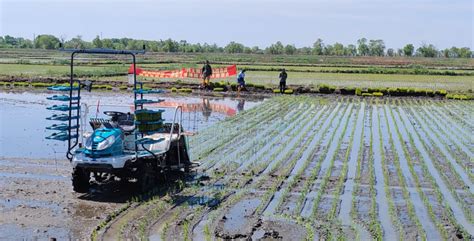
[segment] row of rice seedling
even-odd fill
[[[460,142],[458,138],[454,136],[448,131],[449,129],[441,127],[439,120],[435,116],[430,114],[425,114],[427,115],[422,115],[426,124],[433,129],[434,133],[441,139],[443,139],[446,143],[446,147],[452,150],[456,156],[460,156],[460,158],[465,160],[474,159],[474,154],[464,143]],[[418,105],[414,105],[412,106],[417,107],[416,110],[420,113],[426,112],[426,108],[422,108]],[[411,102],[404,102],[407,107],[409,103],[410,104],[414,104]],[[415,108],[411,108],[414,112]]]
[[[306,196],[311,192],[317,177],[321,168],[323,158],[327,153],[329,144],[331,143],[336,133],[336,129],[342,119],[341,114],[347,110],[347,106],[343,110],[339,110],[340,105],[338,105],[334,112],[325,120],[325,122],[321,128],[323,131],[318,136],[321,140],[318,144],[318,146],[321,146],[322,150],[317,156],[312,157],[311,161],[318,164],[310,170],[310,174],[308,178],[306,178],[301,191],[298,198],[297,203],[295,210],[295,215],[300,215],[300,211],[303,217],[309,217],[311,214],[311,205],[314,204],[313,198]],[[325,139],[322,138],[324,133],[328,134]],[[337,117],[337,122],[334,123],[334,119]],[[303,210],[307,206],[308,211]]]
[[[304,149],[305,148],[300,148],[306,146],[311,140],[311,138],[306,138],[312,136],[310,131],[313,127],[316,122],[316,119],[314,119],[309,122],[305,126],[299,133],[292,133],[298,137],[293,139],[295,143],[290,142],[287,147],[282,152],[277,155],[276,153],[270,158],[275,160],[273,165],[269,165],[264,171],[264,174],[270,175],[272,173],[277,173],[277,180],[263,180],[259,180],[259,186],[261,187],[265,185],[265,181],[270,181],[268,189],[263,195],[261,205],[258,207],[256,212],[264,211],[268,215],[273,214],[273,207],[270,202],[274,199],[275,192],[276,192],[289,174],[293,169],[294,166],[302,154]],[[285,166],[281,165],[285,162]]]
[[[474,175],[469,167],[468,159],[459,158],[459,156],[452,152],[450,148],[447,148],[448,144],[446,142],[445,138],[439,137],[439,132],[434,130],[434,125],[430,125],[426,120],[425,115],[421,115],[417,120],[419,121],[421,127],[427,135],[426,138],[430,140],[439,151],[450,163],[450,164],[461,178],[464,183],[472,190],[474,187],[473,185]],[[413,107],[409,107],[413,114],[417,112]]]
[[[426,210],[422,207],[416,206],[412,203],[419,203],[420,199],[417,192],[411,189],[408,189],[408,185],[412,186],[413,181],[410,175],[406,157],[402,149],[399,134],[396,129],[390,109],[388,105],[384,105],[384,113],[390,139],[391,150],[393,154],[393,162],[397,172],[399,184],[402,190],[403,197],[405,201],[404,205],[406,205],[406,211],[410,221],[404,220],[403,225],[404,225],[405,235],[418,235],[420,239],[426,240],[426,234],[420,221],[418,215],[424,216]],[[414,233],[407,233],[410,228],[415,228]],[[411,221],[414,226],[409,226]]]
[[[193,136],[190,140],[190,146],[193,147],[197,146],[199,147],[203,144],[216,142],[216,140],[220,140],[223,136],[230,135],[238,132],[236,128],[237,124],[244,126],[248,126],[250,122],[251,123],[258,121],[265,116],[270,113],[274,114],[277,110],[271,107],[269,102],[265,102],[261,104],[265,107],[259,111],[255,108],[242,112],[240,118],[232,117],[226,119],[226,121],[219,125],[213,127],[212,131],[208,131],[200,133],[196,136]],[[278,103],[272,103],[281,109],[285,110],[286,104],[277,102]],[[220,133],[220,135],[216,135],[215,133]],[[199,156],[200,153],[197,153],[196,156]],[[197,152],[196,150],[193,152]]]
[[[240,191],[235,194],[231,197],[226,200],[226,204],[216,210],[212,211],[207,215],[205,219],[201,220],[202,231],[205,232],[209,232],[210,227],[212,227],[215,220],[218,216],[222,209],[235,203],[242,198],[244,194],[248,193],[250,188],[242,189],[246,187],[244,186],[239,187]],[[258,178],[263,169],[272,161],[270,158],[264,158],[271,154],[268,148],[268,151],[264,153],[260,153],[258,157],[262,159],[256,160],[259,165],[251,165],[246,171],[253,174],[252,176],[244,176],[242,183],[247,184],[249,180],[247,179]],[[296,133],[295,131],[302,127],[296,124],[302,123],[298,120],[303,119],[308,119],[309,115],[301,113],[305,108],[294,108],[301,111],[298,113],[294,113],[293,117],[295,118],[288,122],[279,123],[288,126],[284,132],[279,132],[279,136],[275,137],[279,140],[282,136],[286,136],[290,133]],[[276,152],[280,152],[283,150],[282,145],[281,144]]]
[[[312,206],[310,219],[313,220],[317,219],[324,222],[322,227],[318,230],[321,235],[325,236],[330,237],[333,224],[322,218],[326,218],[320,214],[325,214],[326,217],[330,210],[326,210],[321,206],[321,202],[324,194],[327,193],[327,190],[331,176],[332,170],[333,170],[337,155],[341,148],[342,140],[347,130],[349,120],[353,110],[353,103],[347,105],[348,106],[342,118],[340,119],[341,123],[335,131],[331,143],[328,147],[328,151],[321,163],[320,170],[318,174],[322,179],[318,187],[314,187],[314,190],[317,191],[316,196],[312,202]]]
[[[354,190],[353,191],[351,217],[357,224],[352,226],[360,226],[367,230],[371,239],[374,235],[370,213],[371,207],[372,197],[375,196],[374,189],[370,188],[371,180],[371,172],[370,168],[371,166],[370,162],[371,154],[370,146],[372,134],[371,133],[371,111],[372,107],[369,103],[365,108],[363,115],[363,127],[360,153],[358,158]]]
[[[364,123],[364,117],[366,105],[366,100],[359,102],[360,106],[357,113],[354,132],[352,136],[350,152],[347,161],[346,181],[344,183],[344,188],[341,195],[341,200],[340,209],[338,215],[338,219],[342,222],[343,230],[342,234],[348,234],[349,230],[354,233],[356,240],[360,240],[361,237],[365,240],[369,239],[370,235],[363,226],[360,225],[355,215],[356,195],[359,184],[357,181],[360,177],[361,161],[364,145],[363,147],[363,135],[365,126]]]
[[[287,180],[281,188],[284,189],[284,193],[288,193],[295,188],[297,184],[301,183],[301,178],[305,175],[305,171],[307,171],[310,164],[314,164],[315,160],[314,158],[317,152],[321,147],[322,136],[326,133],[332,133],[328,127],[331,123],[333,118],[337,115],[334,114],[337,112],[332,112],[331,115],[328,115],[320,119],[311,132],[314,133],[312,141],[308,145],[305,149],[303,154],[298,161],[299,165],[297,165],[298,169],[292,170],[291,177],[290,175],[291,180]],[[300,209],[297,208],[302,203],[298,201],[295,210],[291,210],[299,213]],[[277,210],[281,207],[283,203],[278,203]],[[339,108],[339,105],[335,108]]]
[[[422,224],[426,233],[428,240],[438,239],[442,236],[445,240],[448,236],[441,227],[443,226],[436,217],[435,213],[433,212],[433,208],[422,189],[421,181],[424,181],[425,177],[420,173],[415,172],[415,165],[419,171],[419,161],[414,158],[414,152],[411,145],[410,146],[406,140],[410,138],[403,127],[403,124],[397,115],[397,108],[394,111],[390,113],[392,117],[395,121],[395,128],[399,137],[403,140],[405,140],[405,145],[402,145],[402,148],[407,160],[408,166],[410,172],[413,177],[413,183],[425,207],[427,212],[431,219],[431,223],[427,220],[419,215]],[[436,229],[431,225],[433,222],[436,226]],[[406,175],[410,175],[407,172]],[[427,188],[424,185],[423,188]],[[421,177],[423,179],[420,181]]]
[[[427,166],[421,155],[419,150],[416,146],[412,132],[409,131],[412,127],[405,112],[400,108],[396,111],[399,117],[400,129],[403,133],[404,137],[410,140],[409,145],[407,144],[405,149],[413,161],[410,170],[417,183],[417,190],[421,193],[424,204],[427,208],[433,221],[436,225],[444,240],[448,239],[454,235],[455,230],[452,230],[453,227],[459,230],[463,230],[463,228],[458,225],[454,218],[450,209],[450,204],[445,203],[438,185],[437,184],[429,171]],[[424,183],[429,182],[427,187],[426,184],[422,187],[420,183],[420,177],[423,178]],[[415,166],[416,164],[416,171],[421,169],[421,173],[415,171]],[[463,236],[466,236],[465,231]]]
[[[308,144],[301,147],[302,154],[290,175],[284,182],[281,187],[282,193],[281,197],[278,202],[273,213],[278,213],[280,212],[284,202],[290,200],[286,200],[286,199],[290,192],[296,184],[300,181],[301,176],[308,166],[313,157],[315,153],[315,148],[318,144],[320,139],[319,139],[317,134],[313,134],[317,130],[321,131],[326,130],[320,127],[324,123],[321,119],[321,115],[318,115],[316,124],[313,127],[309,134],[311,134],[311,140]]]
[[[364,105],[358,102],[357,107],[359,108],[353,115],[350,126],[351,130],[347,137],[346,142],[347,143],[345,153],[341,149],[340,154],[344,155],[338,157],[342,157],[342,168],[338,176],[339,179],[337,181],[336,186],[333,192],[334,197],[331,203],[331,208],[328,213],[326,219],[331,223],[340,222],[341,229],[344,223],[344,221],[340,219],[337,219],[338,215],[338,209],[341,213],[343,197],[341,201],[341,196],[344,189],[346,180],[348,180],[347,176],[348,176],[349,163],[351,156],[351,154],[354,150],[359,151],[360,147],[358,145],[354,145],[354,138],[357,142],[361,140],[355,136],[358,122],[362,116],[361,112],[358,110],[364,109]],[[334,234],[334,230],[331,231],[329,237],[335,236],[338,240],[346,237],[345,233],[339,231]],[[345,197],[349,202],[347,202],[349,205],[351,194]],[[349,215],[346,216],[350,219]],[[337,178],[337,172],[336,175]]]
[[[469,187],[472,186],[472,180],[466,172],[470,172],[464,163],[465,162],[469,163],[469,161],[467,160],[458,159],[456,154],[448,151],[446,145],[448,145],[446,142],[448,138],[444,138],[440,136],[438,132],[433,129],[434,127],[439,125],[440,121],[437,121],[440,119],[431,115],[425,110],[426,115],[419,114],[419,109],[407,108],[421,125],[417,128],[420,129],[420,133],[424,134],[425,139],[428,146],[439,155],[449,160],[445,163],[450,166],[450,169],[454,169],[457,178],[461,178],[464,183]],[[462,137],[458,136],[458,142],[461,141],[456,145],[464,149],[467,155],[472,154],[472,152],[469,148],[469,146],[472,146],[471,141],[467,140],[465,144]],[[452,120],[445,123],[445,130],[450,126],[457,126]],[[433,125],[429,125],[427,119],[432,119],[437,124]],[[450,138],[454,140],[455,137]],[[466,133],[466,130],[462,131]],[[457,162],[453,160],[459,160]],[[473,139],[469,137],[468,139]],[[422,110],[425,108],[421,108]]]
[[[421,152],[422,148],[428,150],[427,155],[423,157],[425,159],[429,158],[434,164],[437,170],[443,170],[439,173],[446,184],[445,188],[440,188],[445,192],[449,191],[460,206],[466,216],[466,219],[472,222],[472,212],[466,201],[466,197],[469,200],[473,200],[472,192],[467,185],[463,182],[461,178],[454,169],[450,161],[445,159],[445,157],[441,155],[439,150],[432,144],[430,140],[426,137],[427,135],[421,127],[416,133],[422,141],[418,144],[417,149]],[[414,117],[419,119],[416,113],[412,113]],[[462,195],[463,193],[468,196],[464,197]],[[463,190],[463,192],[459,192],[459,189]],[[435,171],[431,169],[431,172]]]
[[[438,108],[434,108],[433,106],[429,105],[423,105],[423,109],[427,114],[428,115],[434,115],[439,116],[438,120],[446,129],[451,131],[457,139],[458,138],[463,143],[468,144],[472,141],[471,137],[468,132],[466,134],[466,130],[455,121],[454,121],[452,116],[445,113],[445,111],[440,111],[440,109]]]
[[[441,111],[448,114],[451,117],[457,122],[461,124],[464,127],[473,130],[474,128],[474,121],[471,117],[474,110],[469,102],[451,101],[440,101],[424,100],[428,103],[437,107]]]
[[[265,210],[264,215],[271,215],[279,212],[279,209],[282,205],[289,192],[289,188],[288,187],[292,185],[295,180],[298,180],[299,174],[305,169],[302,169],[303,165],[298,165],[298,163],[305,161],[304,157],[305,151],[316,137],[312,134],[318,126],[319,118],[317,118],[309,131],[307,136],[301,140],[301,145],[297,149],[297,154],[293,155],[286,155],[291,159],[290,163],[295,163],[287,176],[284,176],[282,181],[278,186],[278,192],[274,193],[272,198],[270,202],[267,206]],[[295,153],[296,150],[289,153],[287,154]]]
[[[383,151],[383,147],[381,133],[380,117],[378,111],[379,108],[377,103],[372,103],[373,108],[372,115],[372,157],[375,176],[375,184],[376,194],[375,199],[378,205],[378,218],[380,221],[384,239],[393,240],[397,239],[397,234],[394,228],[393,221],[393,205],[393,201],[387,189],[387,173],[384,169],[385,161],[385,152]]]
[[[391,223],[396,229],[397,233],[394,234],[392,229],[390,232],[393,237],[398,236],[398,240],[402,239],[404,231],[403,226],[400,220],[397,215],[397,209],[395,203],[394,197],[392,195],[391,188],[393,188],[393,184],[390,180],[399,178],[396,174],[392,174],[389,170],[390,166],[388,162],[391,158],[393,154],[390,142],[392,137],[388,133],[388,128],[386,124],[385,114],[384,116],[383,102],[381,106],[377,105],[377,109],[378,115],[377,114],[378,128],[378,138],[379,142],[378,144],[381,151],[381,161],[380,159],[383,175],[383,191],[385,194],[385,199],[387,203],[389,216],[390,216]],[[387,237],[389,232],[385,232]]]
[[[280,110],[276,109],[270,109],[270,111],[264,112],[260,114],[255,118],[251,119],[240,124],[240,128],[236,128],[236,126],[222,130],[214,130],[214,136],[218,136],[215,139],[209,140],[211,142],[204,142],[204,146],[207,146],[207,148],[198,151],[194,159],[199,160],[203,158],[211,153],[215,150],[220,149],[225,146],[229,146],[231,143],[244,142],[246,135],[250,135],[262,127],[258,124],[262,122],[267,122],[271,121],[279,115],[280,115]],[[205,163],[206,167],[215,164],[213,163]],[[286,107],[282,106],[283,109],[287,108],[291,105],[286,103]],[[215,133],[219,133],[218,135]]]
[[[199,191],[199,195],[207,196],[211,196],[212,191],[209,189],[204,189],[203,191]],[[185,213],[189,211],[188,208],[185,208],[180,211],[182,214],[183,212]],[[223,176],[219,178],[225,180],[228,179],[224,176]],[[190,221],[191,220],[185,220],[185,223],[188,223],[189,226]],[[233,152],[229,152],[231,153],[241,151],[243,150],[234,150]],[[194,192],[190,192],[190,195],[196,195],[196,193],[192,194]],[[190,230],[188,230],[188,233],[192,231]],[[172,221],[167,222],[170,223],[172,223]],[[294,115],[297,116],[302,116],[300,115]],[[229,174],[231,171],[232,170],[229,170]],[[166,234],[163,236],[166,237]],[[186,227],[185,225],[183,228]],[[192,209],[191,211],[193,212]],[[299,114],[301,114],[300,112]],[[176,218],[178,218],[177,216]],[[165,233],[164,231],[163,233]]]
[[[206,224],[204,225],[208,227],[216,221],[214,220],[223,209],[227,206],[231,205],[236,202],[249,193],[254,189],[260,185],[255,185],[262,180],[268,178],[269,176],[260,174],[269,166],[269,162],[273,162],[279,154],[288,152],[288,147],[280,145],[278,149],[272,153],[271,152],[265,153],[262,157],[266,156],[267,157],[255,161],[256,165],[249,165],[250,172],[256,174],[257,176],[249,177],[254,179],[250,187],[242,189],[235,194],[228,200],[227,199],[226,205],[215,210],[208,216],[208,220],[205,220]],[[307,128],[311,126],[307,124],[311,119],[311,115],[302,115],[297,115],[299,120],[295,119],[293,122],[289,122],[291,125],[285,132],[280,134],[280,136],[285,136],[291,134],[293,135],[288,140],[296,146],[300,143],[294,140],[300,139],[300,135],[295,135],[299,133],[295,130],[299,130],[304,127]],[[281,157],[278,163],[285,161]],[[271,154],[271,158],[267,156]]]
[[[265,123],[258,124],[266,127],[262,131],[258,131],[254,135],[245,137],[247,141],[241,144],[237,145],[236,149],[242,149],[242,151],[238,151],[234,152],[234,155],[224,155],[223,158],[221,154],[217,156],[215,162],[219,161],[219,165],[216,165],[216,167],[223,165],[227,165],[232,162],[234,162],[241,166],[243,162],[249,160],[251,156],[255,155],[258,151],[265,147],[269,142],[276,141],[273,137],[279,134],[278,129],[282,127],[281,122],[273,120],[271,120],[269,124]],[[295,112],[299,109],[294,109],[287,114],[285,120],[291,122],[300,115],[306,116],[312,108],[307,108],[304,113],[299,113]],[[313,110],[318,110],[321,107],[319,106]],[[228,148],[232,149],[233,147]],[[209,161],[213,161],[212,159]]]
[[[443,196],[438,198],[438,199],[443,201],[443,205],[447,207],[448,211],[451,210],[459,223],[469,231],[473,229],[472,221],[467,221],[467,219],[464,215],[462,208],[464,200],[457,199],[455,190],[449,186],[449,180],[445,179],[444,175],[443,175],[446,169],[440,168],[438,163],[434,161],[436,157],[432,156],[426,147],[425,143],[421,142],[422,138],[419,131],[416,131],[412,125],[406,125],[408,131],[413,139],[414,143],[419,154],[423,159],[429,174],[428,176],[433,179],[432,183],[439,188],[439,192],[436,193]],[[406,116],[404,120],[407,124],[408,118]],[[471,231],[470,235],[473,235]]]

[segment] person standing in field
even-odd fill
[[[280,82],[279,83],[280,93],[283,94],[286,88],[286,80],[288,75],[287,74],[285,69],[282,69],[281,73],[279,75]]]
[[[237,80],[238,84],[237,87],[238,93],[239,95],[242,88],[245,89],[245,74],[246,70],[244,68],[238,75]]]
[[[210,78],[212,74],[212,69],[210,65],[208,60],[206,60],[205,64],[202,68],[201,72],[203,80],[202,83],[202,88],[208,89],[209,87],[210,82]]]

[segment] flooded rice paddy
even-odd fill
[[[474,235],[474,143],[472,135],[474,131],[474,103],[469,101],[451,101],[419,98],[362,98],[335,96],[326,97],[306,96],[286,96],[272,98],[232,116],[216,114],[214,124],[197,126],[198,133],[189,140],[193,160],[202,162],[193,174],[175,183],[161,186],[150,196],[136,198],[127,194],[127,190],[111,191],[113,187],[93,191],[85,196],[71,192],[68,163],[49,158],[18,157],[12,152],[1,152],[4,157],[0,160],[1,202],[0,233],[7,237],[17,231],[24,237],[92,238],[103,240],[136,239],[164,240],[271,239],[296,240],[340,239],[431,240],[472,239]],[[2,112],[2,146],[6,138],[3,132],[5,120]],[[237,108],[238,102],[231,102],[229,106]],[[43,223],[34,220],[47,216]]]

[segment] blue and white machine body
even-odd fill
[[[84,153],[89,156],[94,157],[103,157],[110,156],[119,155],[123,154],[124,146],[123,139],[123,135],[122,131],[118,128],[108,128],[104,127],[95,130],[90,137],[87,138],[84,147]]]

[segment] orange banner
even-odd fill
[[[136,67],[136,74],[139,76],[149,77],[162,78],[197,78],[202,79],[201,69],[197,68],[184,68],[180,70],[167,70],[163,71],[155,70],[146,70]],[[227,67],[213,68],[212,71],[213,73],[210,78],[212,79],[219,78],[224,78],[236,75],[237,71],[236,65],[232,65]],[[129,74],[133,74],[134,70],[132,64],[129,69]]]

